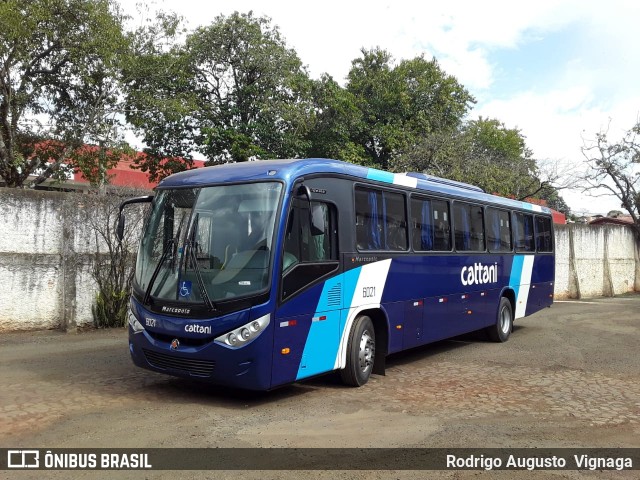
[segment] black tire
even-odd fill
[[[505,342],[508,340],[513,328],[513,308],[508,298],[502,296],[497,315],[496,323],[485,330],[488,337],[491,341],[498,342]]]
[[[362,315],[356,318],[352,326],[348,339],[346,365],[340,372],[343,383],[347,385],[356,387],[364,385],[368,380],[372,372],[375,359],[375,333],[371,319],[367,316]]]

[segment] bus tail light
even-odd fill
[[[231,331],[221,336],[217,337],[214,341],[217,343],[233,349],[240,348],[250,343],[258,337],[270,323],[270,313],[261,317]]]

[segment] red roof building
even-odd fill
[[[114,168],[106,170],[109,180],[109,185],[140,189],[150,190],[154,188],[158,182],[153,182],[149,180],[148,173],[141,170],[131,168],[133,164],[131,158],[123,157]],[[78,171],[70,180],[75,184],[84,184],[89,185],[89,181]],[[205,160],[193,160],[193,168],[200,168],[205,166]]]

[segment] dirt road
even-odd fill
[[[4,334],[0,338],[0,447],[80,448],[87,447],[485,447],[640,447],[640,295],[558,304],[517,323],[510,341],[504,344],[489,343],[477,334],[461,337],[389,357],[386,377],[374,376],[364,388],[345,388],[331,375],[266,393],[246,393],[193,383],[134,368],[129,358],[126,330],[96,331],[70,335],[54,331]],[[314,472],[303,473],[308,478],[514,478],[514,472],[419,472],[413,471],[359,472]],[[302,472],[146,472],[139,478],[300,478]],[[516,472],[527,478],[637,478],[638,472],[586,472]],[[73,477],[106,478],[107,472],[74,472]],[[8,478],[43,478],[35,472],[0,472],[14,474]],[[108,478],[133,478],[132,473],[108,472]],[[48,477],[69,478],[69,472],[46,472]]]

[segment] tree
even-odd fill
[[[640,122],[626,132],[620,140],[613,142],[609,140],[607,131],[597,133],[593,140],[585,140],[582,150],[588,169],[584,176],[585,185],[584,190],[589,191],[595,195],[612,195],[620,201],[620,206],[630,214],[633,220],[636,232],[640,235],[640,175],[639,171],[640,155]]]
[[[310,86],[307,74],[294,50],[288,49],[277,28],[271,25],[270,19],[236,12],[228,17],[220,16],[208,27],[198,29],[188,37],[186,47],[190,55],[195,76],[195,86],[201,105],[196,114],[204,137],[199,149],[212,163],[245,161],[252,158],[294,157],[304,151],[304,136],[298,130],[309,110],[308,99]]]
[[[491,193],[521,200],[532,198],[543,199],[564,211],[569,211],[554,185],[559,178],[556,171],[549,168],[546,161],[543,169],[534,158],[531,151],[526,145],[526,139],[518,129],[507,128],[503,123],[496,119],[480,119],[468,121],[455,130],[436,131],[425,136],[418,144],[399,155],[396,165],[396,171],[419,171],[476,185]]]
[[[364,147],[355,141],[362,123],[362,113],[357,106],[355,96],[350,92],[343,88],[329,76],[324,74],[319,81],[314,81],[312,87],[313,111],[311,115],[311,125],[308,136],[309,147],[305,156],[314,157],[334,158],[358,164],[366,163],[366,153]]]
[[[132,34],[132,55],[125,67],[125,117],[145,144],[144,154],[136,157],[133,162],[141,170],[147,172],[152,181],[158,180],[170,174],[190,168],[193,164],[192,155],[198,141],[198,127],[195,114],[199,106],[194,81],[195,74],[188,54],[180,38],[187,33],[182,26],[182,19],[174,14],[161,13],[155,18],[149,19]]]
[[[236,12],[227,17],[219,15],[210,26],[199,28],[187,36],[184,45],[177,45],[165,52],[148,49],[143,64],[164,73],[159,79],[141,73],[135,81],[130,83],[127,101],[130,107],[128,117],[150,147],[149,152],[153,154],[141,162],[141,167],[150,170],[157,169],[163,155],[188,159],[193,151],[207,156],[210,164],[282,157],[298,157],[308,149],[307,134],[311,110],[311,82],[295,51],[287,47],[276,26],[272,26],[270,19]],[[168,174],[168,168],[159,170]]]
[[[38,176],[32,183],[37,184],[50,177],[61,178],[74,166],[65,164],[73,150],[86,143],[97,143],[103,148],[118,142],[116,107],[118,100],[119,64],[127,49],[128,44],[122,28],[123,17],[113,0],[7,0],[0,3],[0,135],[0,174],[9,187],[22,187],[32,173]],[[61,146],[54,157],[39,156],[39,145],[43,142]]]
[[[362,57],[354,60],[348,76],[346,90],[354,96],[361,115],[361,124],[354,139],[365,151],[367,158],[365,163],[384,169],[393,169],[393,159],[399,153],[417,145],[424,136],[434,133],[442,134],[456,129],[475,100],[455,78],[444,73],[435,59],[428,61],[421,57],[402,61],[394,68],[392,56],[386,51],[378,48],[369,51],[362,49]]]
[[[465,170],[475,184],[481,185],[486,191],[505,196],[512,196],[519,199],[536,196],[543,186],[543,182],[539,179],[537,165],[531,151],[526,145],[526,141],[520,130],[507,128],[503,123],[496,119],[485,119],[481,118],[467,122],[463,131],[463,135],[468,142],[469,148],[464,162],[469,166]]]
[[[126,326],[126,313],[130,298],[131,286],[134,274],[137,244],[148,204],[135,206],[127,210],[127,221],[122,241],[117,239],[115,232],[119,214],[119,205],[123,196],[130,196],[136,192],[121,189],[108,196],[82,195],[82,202],[90,213],[87,218],[87,224],[94,237],[96,252],[92,255],[90,273],[96,283],[97,291],[95,304],[92,309],[94,325],[98,328]]]

